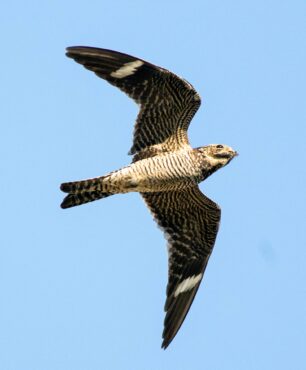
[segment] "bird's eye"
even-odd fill
[[[216,148],[221,149],[225,148],[222,146],[224,145],[217,145]]]

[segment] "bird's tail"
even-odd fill
[[[107,197],[115,193],[108,190],[108,186],[103,184],[104,179],[108,176],[103,176],[103,177],[73,182],[69,182],[61,184],[60,188],[63,192],[68,193],[61,204],[62,209],[68,208],[80,205],[100,199]]]

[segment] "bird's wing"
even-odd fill
[[[129,154],[136,154],[135,160],[152,156],[158,153],[175,150],[184,145],[188,145],[187,130],[190,122],[200,105],[200,97],[192,86],[186,81],[167,70],[132,56],[111,50],[80,46],[80,47],[68,47],[66,55],[82,65],[124,92],[141,106],[135,125],[133,144]]]
[[[168,241],[169,267],[167,293],[167,297],[165,305],[166,316],[165,316],[162,347],[166,348],[175,336],[184,320],[192,303],[201,281],[209,258],[213,248],[218,230],[221,213],[220,207],[204,195],[199,189],[197,185],[193,187],[182,191],[177,191],[153,193],[141,193],[147,205],[151,211],[157,223],[163,230]]]

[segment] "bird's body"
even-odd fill
[[[125,92],[141,106],[134,132],[134,142],[130,153],[135,155],[131,164],[118,170],[97,178],[61,184],[61,190],[68,193],[62,204],[62,208],[68,208],[120,193],[139,192],[150,209],[156,221],[164,231],[168,241],[169,263],[169,280],[167,290],[166,312],[163,348],[167,347],[179,329],[188,311],[199,286],[216,238],[220,219],[220,208],[200,192],[198,184],[220,168],[226,165],[237,153],[227,145],[215,144],[194,149],[188,144],[187,131],[189,123],[200,104],[200,97],[189,83],[168,71],[144,61],[125,54],[103,49],[83,47],[68,48],[67,55],[83,65]]]
[[[199,183],[205,179],[209,174],[217,169],[215,164],[211,158],[197,149],[193,149],[189,147],[172,152],[159,155],[152,157],[139,160],[129,165],[100,178],[86,180],[79,182],[79,186],[82,186],[83,191],[89,192],[93,191],[108,192],[115,194],[117,193],[138,192],[155,192],[177,190],[181,190]],[[74,186],[77,186],[78,182],[73,182]]]

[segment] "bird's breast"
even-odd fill
[[[189,186],[195,183],[200,174],[199,170],[194,162],[193,158],[187,153],[180,152],[178,153],[171,153],[144,159],[133,163],[129,168],[128,174],[130,178],[130,182],[134,185],[137,183],[137,191],[145,192],[148,191],[162,191],[178,189],[184,187]]]

